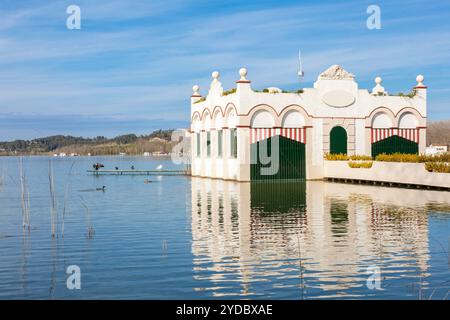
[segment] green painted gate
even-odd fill
[[[333,154],[347,154],[347,135],[346,131],[343,127],[337,126],[330,131],[330,153]]]
[[[264,168],[269,168],[271,164],[262,164],[259,155],[260,149],[263,143],[267,145],[265,154],[270,158],[272,155],[272,141],[273,137],[251,144],[251,164],[250,171],[251,180],[269,180],[292,179],[306,179],[306,169],[305,148],[305,144],[281,136],[277,136],[279,141],[279,164],[278,171],[271,175],[262,174],[261,169]]]
[[[396,135],[392,136],[374,143],[372,143],[372,157],[374,158],[378,155],[383,153],[388,154],[398,153],[413,154],[418,154],[418,144],[414,142]]]

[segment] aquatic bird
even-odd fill
[[[93,163],[93,167],[95,170],[99,170],[99,168],[103,168],[105,166],[103,164],[99,163],[95,163],[94,165]]]
[[[101,188],[96,188],[96,191],[105,191],[106,190],[106,186],[102,186]]]
[[[159,170],[161,170],[163,167],[163,165],[159,164],[161,165],[158,165],[156,169]]]
[[[131,165],[131,170],[134,170],[135,169],[134,164],[132,167]]]
[[[144,182],[146,184],[153,182],[152,181],[148,179],[145,179]]]

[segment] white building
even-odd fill
[[[423,75],[416,76],[417,83],[411,94],[394,96],[388,94],[381,85],[381,78],[375,78],[376,85],[371,92],[365,89],[359,89],[354,76],[338,65],[333,65],[320,75],[312,88],[307,88],[294,92],[285,92],[273,87],[261,92],[253,90],[245,68],[239,71],[240,76],[235,89],[225,92],[219,80],[219,72],[212,72],[213,79],[206,97],[201,96],[198,85],[193,87],[194,92],[191,97],[192,175],[230,180],[245,181],[260,179],[289,179],[294,178],[321,179],[323,174],[324,153],[343,153],[351,155],[375,155],[381,153],[403,152],[408,153],[425,153],[426,139],[426,100],[427,88],[423,83]],[[267,148],[274,152],[267,152]]]

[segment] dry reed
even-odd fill
[[[21,156],[19,159],[19,166],[20,188],[20,196],[22,212],[22,226],[24,230],[26,229],[30,230],[31,229],[30,220],[30,197],[26,175],[23,163],[23,159]]]
[[[57,233],[57,201],[55,187],[54,178],[53,165],[52,161],[49,161],[49,171],[48,175],[49,179],[50,199],[50,204],[51,226],[51,234],[53,238],[55,238]]]

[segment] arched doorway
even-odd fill
[[[339,126],[335,126],[330,132],[330,153],[333,154],[347,154],[347,135],[346,131],[343,127]]]

